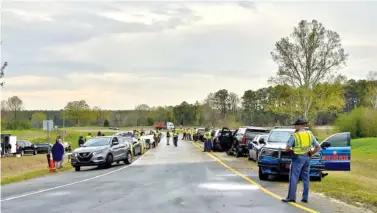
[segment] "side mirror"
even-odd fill
[[[332,145],[328,142],[326,141],[322,143],[321,146],[322,149],[325,149],[331,146]]]
[[[259,143],[265,143],[264,137],[263,139],[262,137],[259,141]]]
[[[112,145],[118,145],[120,143],[117,141],[112,141]]]

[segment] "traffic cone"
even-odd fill
[[[50,173],[51,172],[55,172],[56,170],[53,159],[52,153],[50,151],[50,155],[49,168]]]

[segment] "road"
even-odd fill
[[[147,212],[160,213],[193,213],[266,212],[281,213],[288,212],[292,213],[307,212],[295,206],[283,203],[278,199],[263,191],[260,185],[249,183],[243,178],[226,168],[214,158],[202,152],[195,146],[187,141],[179,141],[179,147],[167,146],[163,140],[158,148],[151,150],[135,161],[129,166],[122,165],[107,169],[95,169],[78,172],[67,172],[19,183],[3,186],[1,207],[2,213],[77,213],[87,212],[91,213],[120,212],[143,213]]]

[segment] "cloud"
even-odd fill
[[[267,79],[275,73],[277,68],[271,59],[270,52],[277,40],[290,34],[294,26],[302,19],[323,21],[324,26],[339,33],[343,41],[344,48],[350,55],[348,66],[340,71],[351,78],[364,78],[369,70],[377,70],[377,49],[374,40],[377,35],[377,27],[373,21],[377,19],[377,2],[272,2],[205,2],[179,3],[97,2],[58,2],[3,2],[2,33],[3,33],[2,58],[10,63],[6,71],[5,98],[14,95],[19,95],[24,101],[27,108],[62,108],[67,101],[85,99],[92,105],[96,105],[106,108],[133,108],[136,104],[163,105],[178,104],[184,100],[193,102],[204,98],[208,93],[224,88],[242,95],[244,90],[267,86]],[[121,99],[114,105],[114,97]]]

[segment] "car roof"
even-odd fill
[[[272,129],[271,132],[275,131],[279,131],[294,132],[295,130],[296,129],[286,128],[278,128],[276,129]]]
[[[239,128],[239,129],[244,128],[244,129],[248,129],[263,130],[268,130],[268,129],[263,127],[249,126],[242,126],[240,127]]]

